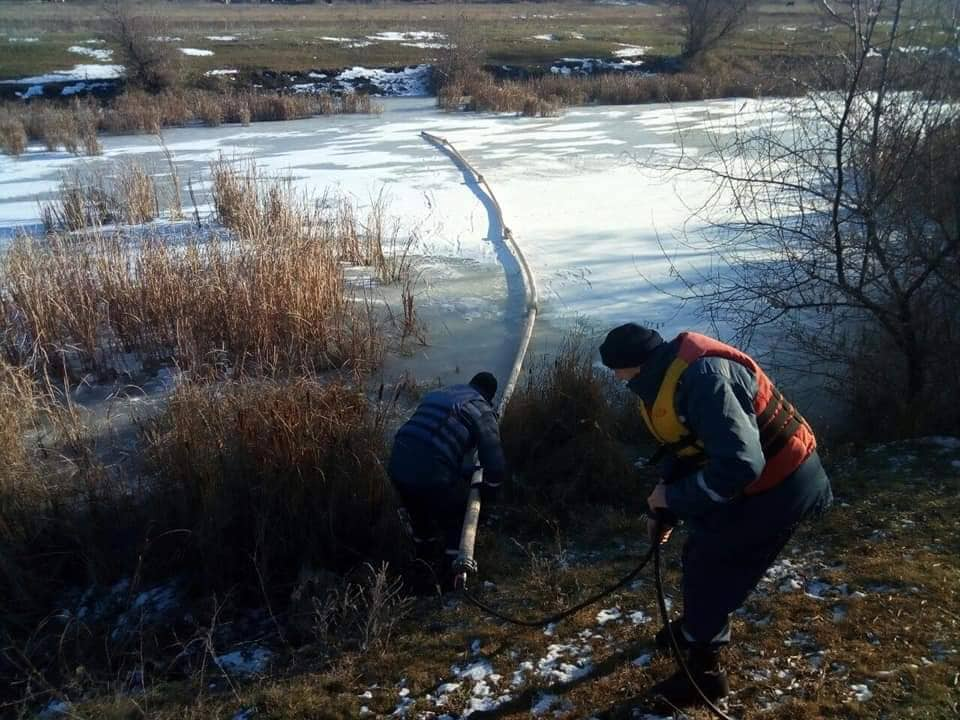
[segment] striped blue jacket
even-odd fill
[[[433,448],[435,457],[440,463],[448,467],[455,476],[460,473],[466,455],[476,449],[484,474],[484,483],[491,492],[501,485],[506,475],[506,466],[501,444],[497,416],[489,402],[471,385],[455,385],[426,394],[414,414],[397,432],[396,438],[399,442],[406,438],[414,439]]]

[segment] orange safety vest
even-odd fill
[[[693,363],[704,356],[722,357],[744,366],[756,377],[757,389],[754,404],[762,449],[766,462],[760,477],[748,485],[743,492],[748,495],[756,494],[776,486],[785,479],[807,459],[816,447],[816,439],[810,426],[790,403],[780,393],[755,361],[743,352],[714,339],[695,333],[687,332],[679,334],[680,344],[676,358],[669,364],[652,407],[640,402],[641,413],[649,429],[658,442],[676,455],[702,464],[707,461],[703,445],[683,423],[676,410],[675,397],[681,375]]]

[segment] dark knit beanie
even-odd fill
[[[497,380],[493,374],[484,371],[476,374],[468,384],[478,391],[488,402],[492,402],[497,390],[498,384]]]
[[[613,369],[629,368],[641,366],[653,351],[664,342],[658,331],[642,327],[634,323],[629,323],[617,327],[609,332],[599,349],[602,362],[607,367]]]

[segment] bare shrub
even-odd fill
[[[625,447],[619,439],[619,421],[622,414],[618,407],[617,392],[609,373],[598,374],[593,365],[594,349],[586,332],[580,330],[569,335],[553,357],[546,357],[528,371],[525,379],[519,383],[504,412],[501,429],[505,453],[512,467],[523,479],[517,484],[518,501],[546,505],[561,513],[571,513],[584,502],[623,502],[623,498],[635,495],[633,478],[635,473]]]
[[[696,57],[716,47],[741,27],[746,18],[751,0],[681,0],[680,5],[685,19],[685,35],[681,52],[681,57],[688,60]]]
[[[460,12],[449,18],[442,28],[446,39],[446,47],[439,49],[433,71],[433,82],[439,97],[446,87],[454,83],[471,83],[484,74],[482,70],[485,54],[485,43],[477,31],[477,26],[468,19],[465,13]],[[444,94],[452,98],[455,87],[451,87]]]
[[[171,33],[160,15],[136,15],[131,4],[122,0],[111,0],[107,6],[108,17],[105,29],[109,42],[117,48],[118,60],[124,65],[127,83],[132,87],[155,93],[174,87],[179,81],[181,66],[179,52],[175,45],[157,39]]]
[[[957,106],[942,99],[956,90],[956,75],[936,54],[904,53],[899,47],[911,33],[903,28],[907,6],[902,0],[828,10],[849,32],[835,49],[845,62],[822,65],[824,85],[842,88],[836,93],[810,93],[789,108],[790,130],[765,125],[733,136],[695,169],[713,176],[735,209],[735,219],[724,224],[724,243],[715,249],[725,268],[693,291],[710,317],[722,316],[736,327],[741,344],[776,329],[795,347],[782,361],[828,385],[838,398],[851,399],[856,417],[872,417],[876,423],[857,423],[861,432],[887,435],[956,429],[957,413],[941,399],[956,395],[956,364],[938,358],[953,358],[958,336],[956,268],[960,257],[960,232],[956,216],[960,129]],[[934,25],[940,18],[931,10],[925,21]]]

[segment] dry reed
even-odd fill
[[[385,454],[382,421],[360,389],[303,379],[285,381],[249,379],[210,387],[185,384],[177,389],[165,413],[145,429],[149,452],[160,482],[170,526],[191,529],[183,541],[189,545],[190,567],[207,587],[220,588],[252,579],[254,562],[266,585],[292,581],[304,566],[343,571],[365,558],[392,556],[398,539],[395,504],[381,461]]]
[[[29,141],[41,142],[51,151],[62,148],[76,154],[96,155],[103,152],[96,134],[102,132],[114,134],[158,133],[162,128],[183,126],[198,123],[213,127],[226,123],[248,124],[252,122],[302,119],[318,115],[378,112],[380,108],[365,94],[332,95],[324,93],[278,94],[248,91],[221,94],[197,89],[166,90],[155,95],[139,90],[130,90],[114,98],[102,107],[93,99],[75,99],[69,102],[40,100],[28,104],[7,102],[0,105],[0,150],[9,154],[21,154]]]

